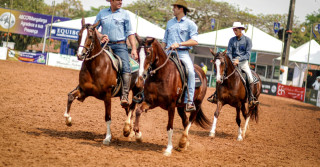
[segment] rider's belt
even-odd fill
[[[189,48],[176,48],[178,51],[182,51],[189,50]]]
[[[109,41],[108,44],[124,44],[125,43],[124,39],[123,41],[114,41],[116,42]]]

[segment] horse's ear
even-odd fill
[[[83,16],[81,22],[82,26],[86,25],[85,24],[85,20]]]
[[[100,23],[100,19],[98,22],[93,25],[93,28],[96,28]]]
[[[217,53],[213,53],[215,52],[210,48],[210,51],[213,56],[213,58],[216,54]]]

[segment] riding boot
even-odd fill
[[[123,107],[127,107],[129,104],[128,96],[130,88],[131,77],[131,73],[123,73],[122,76],[123,83],[122,90],[121,105]]]
[[[215,103],[216,105],[217,101],[217,91],[215,91],[207,100],[212,103]]]
[[[253,93],[254,87],[254,83],[250,83],[252,84],[249,84],[249,108],[255,107],[255,106],[259,104],[259,101],[254,97]]]

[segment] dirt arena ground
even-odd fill
[[[112,100],[112,132],[113,138],[110,146],[105,146],[101,143],[105,136],[104,106],[103,102],[91,97],[82,102],[74,101],[71,111],[73,127],[66,127],[63,115],[65,111],[67,100],[67,93],[77,86],[78,78],[78,71],[34,64],[0,60],[0,166],[198,166],[320,166],[320,108],[294,100],[266,95],[260,95],[261,108],[259,124],[251,121],[247,137],[241,142],[237,141],[237,126],[235,120],[235,110],[228,106],[224,107],[218,121],[216,138],[208,138],[209,131],[196,126],[191,127],[189,138],[190,145],[186,151],[180,152],[174,149],[170,157],[162,156],[167,144],[167,112],[157,108],[141,115],[141,130],[143,134],[144,143],[137,143],[134,138],[124,138],[122,133],[125,117],[125,113],[120,106],[118,97]],[[176,147],[182,132],[181,118],[175,114],[173,142]],[[204,100],[203,109],[206,115],[212,120],[216,106]],[[206,97],[213,93],[214,89],[209,88]]]

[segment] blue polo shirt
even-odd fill
[[[228,55],[231,60],[236,58],[239,59],[239,62],[247,60],[249,60],[251,53],[252,44],[251,39],[244,35],[242,35],[239,40],[236,36],[231,38],[229,41],[227,52]]]
[[[109,39],[113,42],[126,40],[128,36],[134,34],[134,32],[131,23],[129,14],[126,10],[122,9],[121,8],[116,11],[113,14],[110,7],[105,9],[101,10],[96,17],[95,23],[99,21],[100,19],[100,23],[97,27],[97,30],[101,25],[102,29],[101,33],[104,34],[108,35]]]
[[[175,16],[174,18],[168,21],[164,37],[163,42],[167,44],[166,47],[167,48],[171,46],[171,45],[175,43],[179,43],[187,41],[190,39],[192,39],[196,41],[198,41],[198,28],[196,24],[188,18],[185,16],[182,18],[181,19],[179,23]],[[178,48],[183,49],[190,49],[193,47],[181,46]]]

